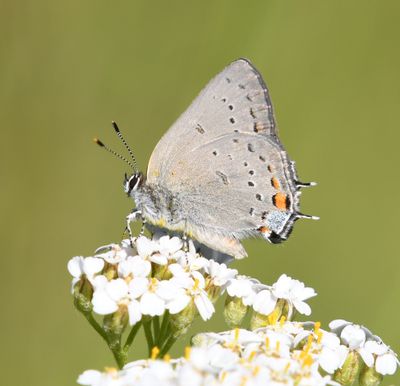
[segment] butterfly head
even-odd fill
[[[125,172],[124,183],[124,188],[125,194],[126,192],[128,196],[131,196],[133,192],[137,191],[141,186],[144,180],[143,175],[141,172],[136,172],[128,176]]]

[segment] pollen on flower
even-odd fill
[[[249,356],[248,361],[248,362],[252,362],[256,356],[257,355],[257,351],[252,351]]]
[[[189,346],[186,346],[184,350],[184,358],[187,360],[189,360],[191,355],[191,349],[193,349]]]
[[[278,309],[274,309],[274,311],[270,314],[268,316],[268,321],[270,325],[274,325],[276,324],[278,319],[279,311]]]
[[[303,366],[303,368],[307,367],[311,367],[311,366],[314,362],[312,356],[308,354],[303,358],[302,368]]]
[[[149,291],[151,292],[155,292],[157,288],[158,284],[158,280],[155,278],[151,278],[149,287]]]
[[[228,372],[226,371],[222,371],[220,377],[220,381],[223,382],[224,382],[228,374]]]
[[[155,360],[160,352],[160,349],[156,346],[154,346],[151,351],[151,359],[154,360]]]
[[[118,373],[118,370],[114,367],[105,367],[104,370],[105,372],[110,374],[114,374]]]
[[[286,321],[286,317],[283,315],[280,319],[280,327],[283,327]]]
[[[200,282],[200,280],[196,278],[194,281],[193,290],[194,291],[198,290]]]
[[[165,354],[163,357],[163,360],[168,363],[171,361],[171,356],[169,354]]]
[[[266,349],[269,349],[270,347],[270,340],[268,336],[265,338],[265,345]]]
[[[255,366],[252,372],[253,377],[254,376],[257,376],[260,371],[261,367],[259,366]]]
[[[320,330],[318,330],[317,334],[316,332],[317,338],[317,343],[320,344],[321,344],[323,336],[323,332]]]
[[[235,328],[234,331],[234,339],[235,343],[237,343],[239,339],[240,330],[239,328]]]

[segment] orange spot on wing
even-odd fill
[[[270,233],[270,229],[269,228],[265,226],[260,226],[262,227],[258,228],[258,231],[264,234],[266,233]]]
[[[272,177],[271,180],[271,184],[275,189],[279,189],[280,187],[279,181],[274,177]]]
[[[279,209],[280,209],[284,210],[288,208],[288,199],[286,194],[279,192],[273,196],[273,204]]]

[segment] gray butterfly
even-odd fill
[[[124,190],[136,202],[136,209],[127,217],[128,223],[139,217],[153,225],[184,234],[217,251],[239,258],[247,256],[240,239],[261,236],[273,243],[279,243],[287,239],[292,230],[295,221],[300,218],[317,218],[299,213],[299,189],[315,183],[299,183],[294,163],[290,160],[278,137],[272,105],[267,88],[260,74],[247,59],[239,59],[232,63],[210,81],[200,94],[160,140],[151,155],[146,176],[137,170],[133,155],[115,123],[114,128],[132,156],[134,173],[125,177]]]

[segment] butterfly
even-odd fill
[[[268,90],[260,74],[248,59],[237,59],[212,79],[187,109],[158,142],[150,158],[146,175],[137,169],[134,156],[117,125],[113,123],[115,130],[132,157],[132,163],[108,148],[100,140],[96,142],[127,162],[134,170],[130,176],[125,175],[124,190],[136,202],[136,207],[127,218],[128,224],[138,218],[156,226],[175,232],[180,232],[216,251],[238,258],[248,256],[240,240],[251,237],[261,237],[273,243],[280,243],[288,238],[297,219],[302,218],[318,219],[317,217],[302,214],[299,210],[300,189],[316,184],[299,182],[294,162],[290,159],[278,137],[273,109]]]

